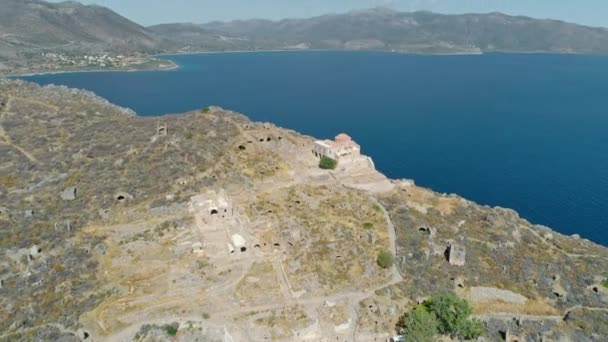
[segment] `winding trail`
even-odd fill
[[[11,147],[18,151],[24,156],[31,162],[36,164],[40,162],[35,157],[24,149],[17,145],[13,143],[11,138],[6,132],[2,124],[3,123],[7,113],[11,111],[12,107],[13,97],[9,96],[4,108],[0,114],[0,144],[6,145]]]
[[[381,208],[382,211],[388,226],[388,230],[389,242],[392,250],[393,256],[397,257],[396,233],[396,228],[393,222],[387,209],[374,197],[370,197],[375,203],[377,205]],[[403,276],[399,271],[395,263],[394,263],[391,269],[393,276],[393,282],[396,283],[403,281]]]

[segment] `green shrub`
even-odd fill
[[[378,254],[377,259],[377,263],[381,268],[386,269],[387,269],[393,266],[394,262],[394,257],[391,252],[386,251],[382,251]]]
[[[201,112],[204,113],[208,113],[210,112],[210,108],[209,107],[205,107],[201,109]]]
[[[178,329],[173,325],[165,325],[164,328],[165,332],[170,336],[176,336]]]
[[[483,335],[484,328],[483,324],[480,320],[476,319],[469,319],[471,320],[466,320],[460,328],[458,334],[461,338],[469,340],[473,340]]]
[[[435,341],[434,336],[438,334],[449,335],[460,340],[473,340],[483,335],[484,327],[482,322],[476,319],[469,319],[469,317],[473,311],[467,301],[460,298],[453,294],[440,294],[432,297],[412,310],[412,311],[401,316],[396,326],[397,333],[404,336],[407,341]]]
[[[373,223],[369,222],[365,222],[363,225],[363,226],[365,229],[369,229],[373,228]]]
[[[438,333],[438,321],[434,314],[428,311],[427,307],[423,305],[419,305],[408,313],[402,315],[397,323],[396,329],[398,334],[405,336],[405,341],[428,342],[435,342],[435,337]]]
[[[472,309],[467,301],[458,297],[455,294],[449,293],[434,296],[423,304],[428,308],[428,310],[436,316],[439,323],[438,330],[442,334],[454,336],[461,338],[472,339],[479,337],[483,332],[483,327],[480,321],[468,319],[472,313]]]
[[[606,288],[608,288],[608,280],[607,280],[603,282],[603,286]]]
[[[331,158],[323,156],[320,161],[319,166],[322,169],[335,169],[337,165],[337,161]]]
[[[191,132],[186,132],[185,134],[185,138],[188,140],[192,140],[193,136],[193,133]]]

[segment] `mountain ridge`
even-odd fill
[[[0,73],[16,74],[47,71],[157,68],[163,63],[151,57],[157,54],[220,51],[295,50],[377,50],[407,53],[434,54],[501,52],[525,53],[530,52],[608,54],[608,29],[580,25],[552,19],[539,19],[523,16],[513,16],[497,12],[482,14],[438,14],[426,11],[400,12],[384,8],[375,8],[338,14],[328,14],[314,17],[276,20],[256,19],[237,20],[225,22],[215,21],[201,24],[189,23],[170,23],[144,27],[103,6],[82,4],[72,1],[52,3],[41,0],[0,0]],[[92,66],[81,58],[87,56],[137,56],[132,59],[112,63],[97,60]]]
[[[286,19],[275,21],[254,19],[225,22],[215,22],[199,25],[204,29],[240,36],[267,46],[278,47],[306,43],[313,48],[366,50],[374,49],[421,53],[442,53],[463,51],[498,52],[548,52],[571,53],[608,53],[608,29],[584,26],[551,19],[536,19],[524,16],[512,16],[497,12],[486,14],[438,14],[426,11],[406,12],[373,9],[342,14],[326,15],[305,19]]]

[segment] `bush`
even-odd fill
[[[441,334],[456,336],[460,338],[473,339],[482,335],[483,327],[480,321],[468,319],[472,312],[472,309],[466,300],[462,299],[451,293],[434,296],[424,304],[428,309],[432,313],[436,316],[439,323],[438,329]]]
[[[387,269],[393,266],[394,262],[394,257],[391,252],[385,251],[383,251],[378,254],[377,259],[377,263],[381,268],[386,269]]]
[[[405,341],[428,342],[435,342],[435,337],[438,333],[438,322],[434,314],[429,312],[427,308],[423,305],[419,305],[411,311],[401,316],[397,324],[397,334],[405,336]]]
[[[165,332],[170,336],[176,336],[178,329],[173,325],[165,325],[164,328]]]
[[[459,298],[453,294],[440,294],[432,297],[409,312],[400,317],[396,327],[397,333],[403,335],[407,341],[433,341],[436,334],[448,335],[462,340],[464,339],[469,340],[476,339],[483,335],[484,327],[482,322],[476,319],[469,319],[472,310],[467,301]]]
[[[477,338],[483,335],[484,328],[483,324],[480,320],[476,319],[472,319],[470,320],[466,320],[461,327],[458,333],[460,337],[465,339],[472,340]]]
[[[331,158],[323,156],[320,161],[319,166],[322,169],[335,169],[337,165],[337,161]]]
[[[210,108],[208,107],[204,107],[206,108],[202,108],[201,111],[203,113],[208,113],[210,112]]]

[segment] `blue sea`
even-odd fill
[[[364,153],[373,157],[378,169],[391,178],[412,178],[418,184],[441,192],[456,193],[482,204],[513,208],[531,222],[546,225],[566,234],[577,234],[608,246],[608,56],[520,54],[498,54],[459,56],[423,56],[373,52],[258,52],[168,56],[181,67],[173,71],[77,73],[35,76],[26,79],[42,84],[54,83],[91,90],[117,104],[131,108],[145,116],[182,112],[214,105],[241,112],[258,121],[267,121],[320,138],[332,137],[345,131],[361,144]]]

